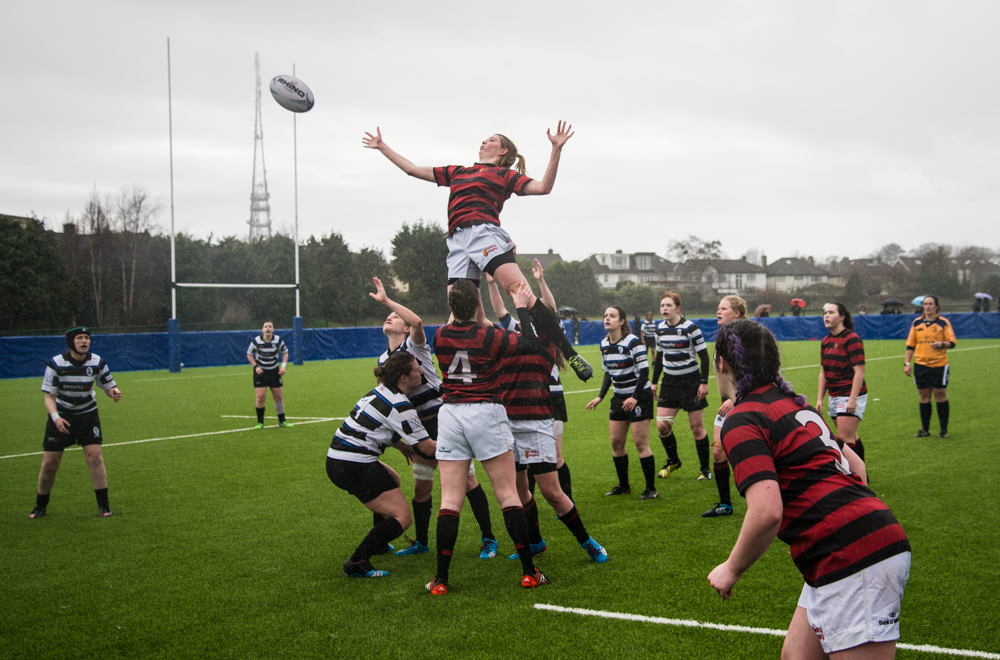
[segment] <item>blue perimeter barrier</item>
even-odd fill
[[[247,364],[246,351],[253,338],[261,333],[256,331],[180,332],[180,347],[170,345],[169,332],[155,333],[94,335],[92,350],[105,359],[113,372],[163,370],[170,368],[172,350],[176,351],[174,359],[188,368]],[[302,329],[302,347],[295,346],[292,329],[280,329],[275,332],[287,341],[291,357],[301,347],[300,357],[307,361],[376,357],[386,349],[386,341],[380,327]],[[8,358],[0,362],[0,378],[41,377],[49,358],[67,350],[63,336],[0,337],[0,351]],[[911,315],[870,315],[853,317],[856,332],[865,340],[905,339],[915,317]],[[827,334],[820,316],[770,317],[757,320],[769,328],[779,341],[818,340]],[[951,314],[945,316],[952,324],[958,339],[1000,338],[1000,312]],[[605,335],[602,321],[578,322],[579,341],[581,345],[599,344]],[[714,341],[719,327],[715,318],[693,319],[701,329],[707,341]],[[432,337],[439,326],[424,326],[428,337]],[[572,333],[572,321],[563,321],[567,337]]]

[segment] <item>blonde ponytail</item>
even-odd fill
[[[501,147],[506,150],[506,154],[502,156],[498,165],[509,168],[516,163],[516,169],[522,176],[526,174],[526,165],[524,157],[518,153],[516,145],[510,139],[503,135],[498,133],[497,135],[501,141]]]

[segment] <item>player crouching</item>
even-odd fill
[[[405,454],[415,450],[426,457],[434,456],[436,443],[428,437],[412,404],[407,397],[410,391],[421,384],[422,375],[418,361],[409,353],[397,353],[374,369],[379,385],[362,397],[343,424],[336,432],[327,453],[326,469],[329,478],[337,487],[348,492],[373,512],[376,523],[343,566],[346,576],[367,578],[384,577],[389,573],[374,568],[369,561],[371,556],[380,552],[394,539],[402,535],[412,522],[410,508],[399,487],[400,480],[397,473],[377,459],[388,446],[394,446]]]

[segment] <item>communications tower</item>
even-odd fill
[[[255,54],[256,84],[256,102],[253,175],[251,198],[251,207],[249,225],[249,239],[251,243],[262,238],[271,237],[271,222],[269,200],[269,194],[267,186],[263,144],[261,108],[261,88],[259,58],[259,54]]]

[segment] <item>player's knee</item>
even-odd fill
[[[695,438],[700,438],[707,435],[705,432],[704,425],[692,425],[692,432]]]
[[[658,419],[656,423],[657,429],[660,435],[669,435],[672,431],[672,422],[665,420],[660,420]]]
[[[712,451],[713,459],[716,463],[721,463],[727,461],[726,455],[723,449],[719,446],[713,445]]]
[[[414,499],[419,502],[427,501],[427,499],[431,496],[433,488],[433,480],[415,479],[414,495]]]

